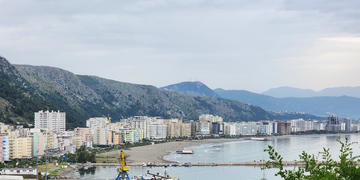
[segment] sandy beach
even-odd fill
[[[125,150],[124,151],[127,158],[126,160],[129,165],[138,165],[144,163],[167,163],[167,161],[163,160],[163,157],[168,154],[177,150],[181,150],[187,147],[195,146],[203,144],[207,144],[227,142],[244,140],[244,138],[239,138],[237,139],[208,139],[200,140],[184,141],[180,141],[164,143],[144,146],[136,147]],[[109,152],[98,155],[103,158],[107,162],[114,162],[114,163],[118,162],[117,158],[119,157],[120,151],[118,150]]]

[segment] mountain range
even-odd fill
[[[286,91],[292,91],[291,95],[303,96],[305,97],[294,97],[280,98],[262,94],[254,93],[249,91],[241,90],[231,90],[217,89],[213,90],[213,93],[216,93],[219,97],[227,99],[234,100],[257,106],[258,106],[268,111],[283,112],[299,112],[321,116],[326,116],[334,114],[342,117],[359,118],[360,114],[359,107],[360,109],[360,98],[353,97],[347,96],[324,96],[308,97],[312,91],[310,90],[302,90],[291,88],[279,88],[266,92],[269,94],[273,94],[279,96],[283,95],[281,93],[286,94]],[[180,83],[176,85],[167,86],[167,90],[170,87],[177,87],[177,89],[172,89],[177,91],[185,89],[183,87],[179,87],[183,83]],[[199,87],[199,82],[194,82],[194,86],[191,88],[192,92],[190,95],[197,94],[192,91],[194,91],[195,87]],[[342,88],[332,88],[322,91],[325,92],[339,92],[336,90]],[[198,94],[205,94],[200,90],[204,89],[205,83],[200,88],[196,89],[201,92],[196,93]],[[187,91],[179,91],[187,95]],[[187,83],[187,87],[190,87],[189,83]],[[208,94],[210,92],[206,91]]]
[[[33,123],[34,112],[41,110],[58,110],[66,112],[67,124],[67,128],[71,128],[84,126],[86,119],[91,117],[111,115],[114,120],[125,118],[138,115],[156,116],[160,116],[164,118],[181,118],[185,120],[197,119],[200,114],[208,113],[221,116],[227,121],[253,121],[269,119],[286,119],[291,117],[318,118],[320,117],[299,113],[275,113],[267,111],[257,106],[251,105],[237,101],[218,97],[218,95],[211,94],[204,86],[199,86],[199,82],[195,83],[196,87],[206,91],[199,93],[203,96],[194,95],[194,89],[185,92],[187,93],[191,92],[192,96],[173,90],[166,90],[147,85],[141,85],[121,82],[94,76],[78,75],[62,69],[52,67],[23,65],[12,65],[4,58],[0,56],[0,121],[15,124],[21,124],[26,126]]]
[[[315,91],[310,89],[302,89],[290,87],[283,87],[273,88],[268,90],[262,93],[265,95],[281,98],[292,97],[308,97],[329,96],[348,96],[360,98],[360,86],[358,87],[341,87],[327,88],[319,91]]]

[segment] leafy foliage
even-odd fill
[[[355,180],[360,179],[360,169],[357,164],[357,160],[359,159],[359,156],[353,156],[353,152],[351,146],[352,144],[347,137],[344,142],[337,140],[341,145],[340,152],[339,161],[335,161],[331,156],[328,148],[323,148],[323,152],[320,152],[321,156],[321,159],[317,159],[314,155],[311,155],[303,151],[300,156],[300,160],[304,163],[304,166],[300,166],[295,170],[289,170],[284,167],[283,157],[271,146],[264,150],[269,153],[270,160],[266,164],[266,168],[276,168],[280,170],[274,175],[281,177],[286,180]]]
[[[94,152],[88,151],[84,145],[77,149],[77,150],[75,154],[67,153],[66,156],[67,159],[66,160],[67,162],[78,163],[84,163],[88,162],[95,163],[96,161],[96,154]],[[60,158],[61,160],[61,157]]]

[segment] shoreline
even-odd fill
[[[214,144],[227,142],[242,141],[247,139],[249,137],[242,137],[240,138],[226,138],[212,139],[192,140],[176,141],[151,145],[141,146],[123,150],[125,154],[127,163],[129,165],[140,165],[144,163],[153,163],[157,164],[162,163],[175,163],[170,161],[165,160],[164,157],[177,150],[181,150],[185,148],[207,144]],[[116,150],[109,152],[103,153],[99,155],[102,159],[107,160],[114,160],[114,158],[118,158],[121,150]],[[103,163],[102,161],[98,163]],[[115,163],[117,162],[111,161]]]
[[[176,163],[176,162],[165,160],[164,157],[177,150],[181,150],[185,148],[207,144],[216,144],[220,143],[242,141],[247,140],[252,137],[240,137],[238,138],[224,138],[212,139],[192,140],[176,141],[164,143],[135,147],[128,149],[123,150],[126,156],[126,160],[128,165],[141,165],[145,163],[163,164],[164,163]],[[100,154],[100,162],[97,163],[119,163],[118,159],[121,150],[117,150],[113,151]],[[337,136],[341,136],[353,134],[357,133],[338,133],[336,134],[309,134],[293,135],[271,136],[265,136],[265,138],[271,139],[275,139],[288,138],[298,136],[302,137],[303,136],[327,136],[332,135]]]

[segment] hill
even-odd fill
[[[9,123],[14,124],[21,124],[28,125],[29,122],[32,123],[34,112],[40,109],[56,109],[59,107],[47,103],[42,97],[37,90],[33,88],[29,82],[24,79],[14,66],[13,66],[4,58],[0,56],[0,118],[1,122]]]
[[[193,96],[203,96],[214,97],[218,97],[218,96],[214,91],[204,84],[201,82],[198,81],[194,82],[183,82],[166,86],[161,88],[161,89],[170,90],[176,91],[181,93]]]

